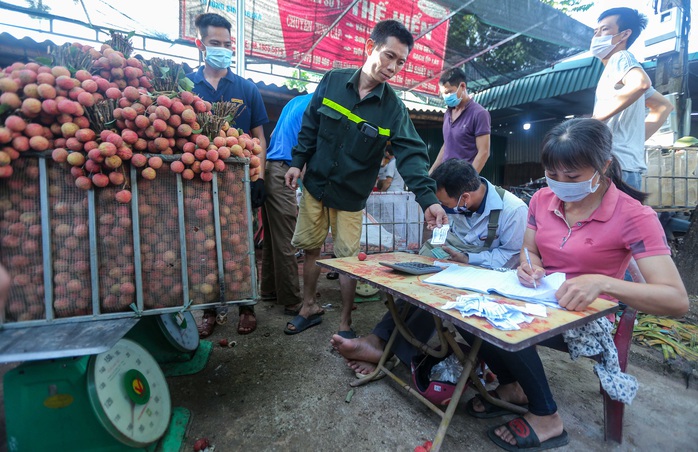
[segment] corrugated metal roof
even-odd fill
[[[493,111],[563,95],[595,87],[603,70],[603,64],[594,56],[560,63],[553,67],[511,82],[505,85],[499,86],[486,90],[474,95],[474,100],[488,110]]]

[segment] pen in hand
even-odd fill
[[[532,270],[533,270],[530,258],[529,252],[527,248],[524,248],[525,257],[527,262],[527,263],[531,269]],[[533,277],[533,287],[536,288],[537,288],[537,283],[536,285],[535,277]]]

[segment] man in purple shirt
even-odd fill
[[[490,113],[469,97],[466,88],[466,79],[464,71],[459,68],[453,68],[442,75],[439,81],[441,94],[448,108],[444,115],[443,132],[444,142],[435,161],[430,170],[431,174],[441,163],[454,158],[468,160],[479,174],[485,165],[490,153]]]

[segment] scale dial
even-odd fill
[[[379,289],[372,286],[366,283],[357,283],[355,293],[361,296],[367,297],[372,296],[378,293]]]
[[[93,356],[90,360],[87,374],[89,399],[98,418],[107,431],[119,441],[130,447],[144,447],[156,441],[163,436],[169,424],[171,415],[171,401],[166,379],[156,361],[143,347],[128,339],[121,339],[110,350]]]
[[[165,314],[158,316],[157,322],[165,336],[173,346],[182,352],[192,352],[196,351],[199,345],[199,337],[198,332],[193,315],[189,311]]]

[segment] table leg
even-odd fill
[[[464,367],[461,375],[457,383],[452,397],[446,409],[432,445],[431,452],[438,452],[444,439],[451,420],[466,386],[472,370],[476,361],[478,352],[483,341],[477,337],[471,347],[470,352],[466,358],[464,363]]]

